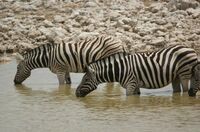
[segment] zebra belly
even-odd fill
[[[156,85],[151,86],[148,82],[140,81],[139,86],[139,88],[143,88],[152,89],[158,89],[166,86],[170,84],[171,82],[163,84],[164,85],[154,86]]]

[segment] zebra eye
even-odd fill
[[[89,78],[86,78],[85,81],[89,81]]]

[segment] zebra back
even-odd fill
[[[144,87],[149,88],[159,88],[165,86],[170,83],[177,77],[186,78],[190,78],[192,71],[191,73],[192,68],[197,62],[197,56],[196,52],[192,49],[184,46],[178,45],[176,46],[172,46],[165,48],[162,49],[155,52],[144,54],[146,53],[136,53],[131,55],[121,54],[116,54],[100,60],[95,62],[90,65],[89,66],[95,71],[98,81],[102,82],[117,81],[121,80],[130,74],[134,74],[137,79],[141,81],[137,82]]]
[[[52,55],[52,58],[56,58],[54,59],[58,62],[55,62],[63,66],[67,66],[69,71],[72,72],[82,72],[86,65],[99,59],[104,58],[116,53],[121,52],[127,52],[126,46],[122,44],[123,43],[119,40],[115,38],[108,36],[99,36],[91,39],[87,39],[79,41],[75,43],[66,43],[58,44],[56,47],[54,55]]]

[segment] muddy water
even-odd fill
[[[74,94],[76,87],[80,81],[82,74],[72,74],[73,85],[69,86],[65,85],[59,87],[57,81],[56,76],[48,71],[47,69],[39,69],[33,71],[31,77],[26,80],[23,85],[15,86],[13,84],[13,78],[16,71],[16,64],[14,60],[6,64],[0,64],[0,131],[3,132],[80,132],[117,132],[128,131],[135,132],[170,132],[199,132],[200,128],[200,94],[195,98],[188,97],[187,94],[172,94],[171,86],[158,90],[149,90],[141,89],[142,95],[140,96],[126,97],[124,89],[120,88],[120,86],[116,84],[114,86],[108,85],[101,85],[98,90],[97,90],[85,98],[76,98]]]

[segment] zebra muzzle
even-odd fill
[[[195,93],[194,89],[190,88],[188,91],[188,95],[192,97],[196,96],[196,91]]]
[[[76,92],[76,96],[79,97],[85,97],[87,94],[82,90],[77,89]]]
[[[17,84],[21,84],[22,83],[16,80],[14,80],[14,84],[17,85]]]

